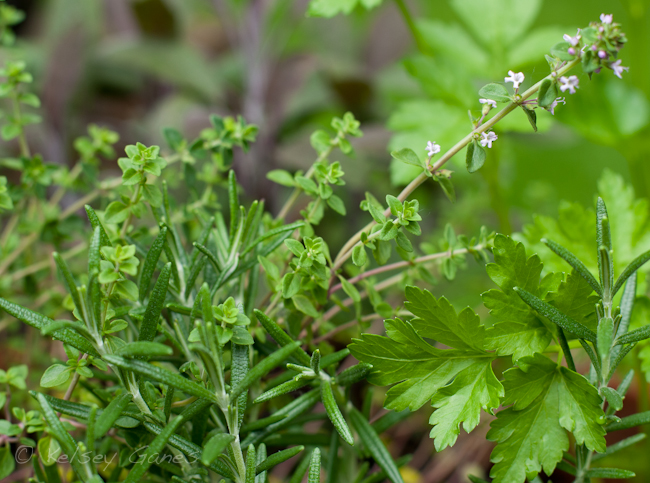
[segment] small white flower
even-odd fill
[[[563,76],[560,79],[560,89],[563,93],[568,89],[570,94],[574,94],[578,88],[579,80],[577,76],[573,75],[569,77]]]
[[[554,110],[560,102],[562,104],[566,104],[565,98],[561,97],[557,97],[551,104],[545,108],[548,111],[553,115],[554,115]]]
[[[481,146],[491,148],[492,146],[492,142],[496,141],[499,137],[493,132],[491,131],[487,133],[483,132],[481,135],[482,139],[478,142],[480,142]]]
[[[615,75],[620,78],[622,79],[622,75],[623,71],[629,71],[629,67],[621,66],[621,61],[620,59],[610,64],[609,67],[613,70]]]
[[[514,89],[518,89],[520,84],[524,81],[525,77],[523,73],[522,72],[516,73],[514,71],[510,70],[508,71],[509,77],[505,77],[505,82],[511,82],[513,83],[513,87]]]
[[[486,104],[486,103],[493,108],[497,108],[497,104],[496,101],[489,99],[482,99],[482,98],[478,101],[482,104]]]
[[[602,23],[607,24],[611,24],[613,20],[613,14],[604,14],[604,13],[600,15],[600,19]]]
[[[428,156],[431,157],[441,151],[441,147],[437,143],[429,141],[428,141],[426,149],[428,153]]]
[[[580,41],[581,36],[579,34],[580,30],[578,30],[575,36],[571,37],[570,35],[566,34],[563,35],[564,40],[570,44],[574,47],[578,45]]]

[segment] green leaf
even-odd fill
[[[562,312],[580,324],[585,326],[591,330],[595,331],[597,324],[597,318],[595,310],[595,305],[599,300],[599,296],[593,295],[593,289],[576,271],[572,271],[568,276],[566,280],[562,281],[556,291],[552,291],[547,294],[545,300]]]
[[[132,395],[129,393],[123,393],[112,400],[109,404],[98,417],[95,424],[95,438],[99,439],[105,435],[119,418],[132,399]]]
[[[10,445],[4,445],[0,450],[0,479],[6,478],[14,472],[15,466],[16,461],[12,453]]]
[[[19,305],[0,298],[0,307],[10,315],[39,330],[43,329],[48,325],[55,323],[55,321]],[[57,330],[52,333],[52,337],[74,347],[79,350],[95,357],[101,357],[96,350],[88,341],[76,332],[68,328],[63,328]]]
[[[311,0],[307,13],[308,16],[319,17],[332,17],[340,13],[342,13],[346,15],[351,13],[353,9],[357,6],[359,0]]]
[[[92,476],[88,468],[80,462],[76,443],[70,434],[66,431],[61,422],[52,408],[49,404],[44,395],[36,393],[36,398],[42,410],[42,413],[49,427],[49,431],[52,436],[56,438],[72,467],[82,481],[89,482]]]
[[[247,451],[245,464],[246,468],[246,473],[244,483],[254,483],[256,474],[256,461],[257,461],[255,448],[253,444],[249,444]]]
[[[93,230],[99,227],[100,231],[100,244],[103,248],[103,246],[112,246],[109,238],[105,230],[98,217],[93,209],[90,205],[85,205],[84,207]]]
[[[366,450],[370,453],[376,462],[386,473],[392,483],[404,483],[400,473],[390,454],[375,431],[363,415],[354,407],[349,410],[350,420]]]
[[[402,149],[397,151],[392,151],[391,155],[393,158],[406,164],[420,167],[424,167],[423,163],[415,152],[411,149],[407,148]]]
[[[311,317],[316,318],[319,316],[319,312],[314,306],[310,299],[303,294],[293,295],[292,300],[299,311]]]
[[[281,243],[296,230],[305,226],[305,222],[299,221],[276,228],[268,231],[251,242],[246,249],[242,253],[241,257],[252,250],[257,249],[260,244],[268,239],[276,236],[277,235],[284,235],[278,239],[280,240],[277,244]],[[271,249],[267,254],[273,251]]]
[[[205,445],[202,452],[201,461],[204,465],[208,466],[216,460],[218,456],[222,454],[229,444],[235,440],[235,437],[229,434],[221,433],[211,437]]]
[[[321,453],[319,448],[315,448],[313,452],[311,457],[309,466],[308,483],[320,483],[321,463]]]
[[[254,404],[258,404],[287,393],[292,392],[303,387],[309,383],[309,380],[304,379],[300,379],[297,381],[292,379],[284,383],[270,389],[259,396],[254,400]]]
[[[336,382],[339,386],[346,387],[361,381],[365,379],[369,374],[372,368],[371,364],[364,363],[360,363],[346,369],[336,376]]]
[[[468,434],[480,423],[480,412],[482,407],[490,413],[500,405],[500,399],[504,394],[504,389],[492,370],[490,361],[473,364],[459,374],[452,383],[438,390],[432,399],[432,407],[437,408],[430,417],[429,422],[433,427],[429,436],[434,439],[436,451],[440,451],[448,446],[453,446],[460,432],[461,421],[464,429]]]
[[[135,341],[127,344],[115,351],[114,355],[130,358],[135,357],[142,358],[153,357],[168,356],[173,354],[172,348],[163,344],[149,341]]]
[[[472,140],[467,146],[466,161],[466,166],[469,173],[473,173],[477,171],[484,165],[486,158],[486,151],[476,140]]]
[[[296,184],[292,175],[289,172],[279,169],[269,171],[266,175],[267,179],[284,186],[291,187],[295,187]]]
[[[46,369],[41,378],[40,383],[41,387],[55,387],[65,383],[68,381],[74,371],[74,368],[61,364],[54,364]]]
[[[634,472],[627,470],[612,468],[589,468],[585,473],[585,477],[590,478],[599,478],[618,479],[634,478],[636,475]]]
[[[38,440],[38,450],[41,460],[45,466],[49,466],[54,465],[57,461],[62,451],[60,446],[57,440],[51,436],[47,436]]]
[[[583,262],[578,259],[575,255],[565,248],[551,240],[546,239],[542,239],[541,242],[548,246],[551,250],[566,261],[592,288],[597,293],[602,297],[602,288],[599,283]]]
[[[216,397],[213,392],[198,384],[176,373],[157,367],[145,362],[137,360],[130,360],[114,355],[107,355],[103,358],[109,363],[124,369],[132,371],[158,382],[169,385],[185,393],[200,398],[204,398],[216,403]]]
[[[142,453],[140,457],[129,473],[124,481],[126,483],[137,483],[141,480],[149,468],[156,460],[160,456],[161,452],[174,434],[180,427],[184,423],[209,406],[210,402],[203,400],[199,400],[186,407],[182,413],[166,425],[148,446],[145,453]]]
[[[616,282],[612,291],[612,296],[616,294],[627,280],[631,276],[642,266],[650,259],[650,251],[646,251],[646,252],[640,255],[636,258],[625,268],[616,281]]]
[[[162,269],[150,296],[140,328],[138,339],[140,341],[152,341],[158,331],[158,325],[167,293],[171,271],[171,262],[168,262]]]
[[[300,343],[296,341],[286,345],[261,361],[249,371],[246,375],[231,391],[230,395],[231,399],[235,399],[250,387],[250,385],[259,380],[269,372],[280,364],[294,352],[299,347]]]
[[[114,201],[108,205],[105,211],[104,218],[105,222],[111,224],[116,224],[124,222],[129,216],[131,208],[120,201]]]
[[[508,370],[504,375],[505,399],[502,404],[512,406],[499,412],[486,438],[497,443],[490,460],[495,463],[490,474],[494,483],[523,483],[527,477],[531,480],[543,469],[546,474],[551,474],[569,447],[569,439],[565,430],[573,433],[578,444],[585,444],[591,451],[605,452],[604,428],[597,421],[605,416],[600,406],[601,400],[596,389],[582,376],[562,367],[540,354],[520,359],[520,367]]]
[[[538,92],[537,100],[539,106],[545,108],[551,105],[555,100],[558,96],[557,81],[549,79],[545,79],[542,83]]]
[[[152,207],[156,208],[160,206],[163,202],[161,190],[155,185],[151,184],[145,184],[142,192],[144,200],[148,202]]]
[[[538,129],[536,124],[537,120],[536,113],[534,109],[529,109],[525,106],[521,106],[529,121],[529,122],[536,133]]]
[[[460,373],[475,364],[484,364],[493,361],[494,355],[481,350],[444,350],[434,347],[425,341],[411,323],[396,319],[384,321],[388,337],[371,334],[362,334],[361,339],[354,339],[349,348],[351,352],[358,360],[371,364],[373,369],[368,382],[379,385],[397,384],[386,393],[385,408],[398,411],[409,408],[413,411],[419,408],[434,396],[436,392],[447,384]],[[422,320],[421,327],[427,324]]]
[[[331,139],[328,133],[322,130],[317,130],[311,134],[310,139],[310,143],[317,153],[321,154],[325,152],[331,148]]]
[[[327,414],[330,420],[341,437],[345,441],[350,445],[354,445],[354,440],[349,428],[335,400],[331,385],[329,381],[321,381],[321,397]]]
[[[85,314],[85,311],[81,301],[81,297],[75,280],[65,260],[56,252],[54,252],[53,257],[68,292],[71,296],[74,304],[79,314]]]
[[[490,99],[494,100],[498,102],[510,102],[511,97],[507,89],[503,85],[494,83],[490,83],[482,87],[479,91],[479,97],[484,98]]]
[[[634,414],[630,416],[623,417],[620,421],[611,423],[606,426],[605,429],[608,433],[613,431],[629,429],[638,426],[645,425],[650,423],[650,411],[646,411],[640,413]]]
[[[563,329],[568,331],[582,338],[592,342],[596,342],[596,334],[585,326],[580,324],[558,310],[548,303],[543,301],[529,292],[516,286],[514,289],[521,298],[525,302],[542,315],[546,317]]]
[[[153,274],[155,271],[162,252],[166,243],[167,237],[167,227],[163,226],[160,230],[158,235],[154,241],[145,258],[140,278],[140,285],[139,289],[140,301],[143,302],[149,288]]]
[[[353,248],[352,257],[352,261],[356,266],[361,267],[367,262],[367,255],[364,244],[358,244]]]
[[[345,280],[342,276],[338,276],[344,291],[353,301],[357,303],[361,301],[361,296],[359,292],[355,286],[347,280]]]
[[[336,195],[331,195],[327,200],[328,206],[340,215],[345,216],[346,214],[346,210],[345,205],[342,199]]]
[[[284,462],[295,456],[304,450],[304,446],[297,446],[279,451],[268,457],[262,462],[256,466],[255,474],[258,474],[267,471]]]
[[[405,290],[406,301],[404,307],[417,317],[411,320],[411,324],[420,336],[432,339],[456,349],[483,351],[484,347],[485,329],[480,323],[479,317],[468,307],[458,314],[446,298],[437,299],[428,291],[412,286],[407,286]]]
[[[616,411],[619,411],[623,406],[623,399],[619,393],[615,389],[608,387],[602,387],[600,390],[607,400],[608,404]]]
[[[281,346],[286,346],[294,343],[294,341],[277,323],[261,311],[256,309],[255,308],[254,312],[258,321],[275,341]],[[293,356],[297,358],[300,364],[309,366],[310,362],[310,357],[302,348],[298,348]]]
[[[640,341],[645,339],[650,338],[650,324],[633,331],[628,332],[625,334],[617,338],[615,342],[616,345],[620,345],[629,344]]]
[[[499,356],[512,355],[514,360],[543,351],[552,340],[552,333],[533,311],[512,289],[516,286],[524,287],[530,292],[543,295],[544,290],[540,284],[542,265],[537,254],[528,258],[523,244],[503,235],[497,235],[494,241],[493,253],[495,262],[486,265],[487,273],[502,290],[490,290],[482,294],[483,303],[497,321],[491,329],[486,332],[485,348],[496,350]]]

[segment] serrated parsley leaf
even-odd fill
[[[534,255],[527,258],[523,244],[503,235],[496,235],[493,252],[495,262],[487,265],[486,269],[491,279],[499,286],[501,290],[489,290],[482,295],[484,304],[498,321],[486,334],[485,348],[495,350],[500,355],[512,355],[514,360],[543,351],[552,339],[553,327],[545,324],[529,306],[514,292],[513,287],[527,287],[527,291],[542,297],[550,290],[557,288],[560,278],[554,274],[548,275],[539,283],[543,266],[538,256]]]
[[[368,381],[380,385],[397,384],[387,391],[384,407],[398,411],[408,408],[414,411],[430,400],[436,409],[430,421],[433,426],[431,435],[438,450],[454,444],[459,433],[461,422],[468,433],[479,423],[481,409],[490,412],[500,404],[503,388],[493,373],[491,363],[496,355],[483,350],[485,331],[476,314],[469,307],[458,314],[445,298],[437,299],[427,291],[408,286],[406,294],[409,300],[406,305],[417,317],[410,322],[398,319],[385,321],[387,337],[371,334],[364,334],[349,346],[350,351],[360,361],[372,364],[373,370]],[[423,337],[439,341],[453,349],[440,349],[425,341]]]
[[[494,374],[491,365],[491,360],[474,363],[458,375],[452,383],[438,390],[432,399],[432,406],[437,409],[431,416],[429,422],[433,426],[430,435],[434,440],[436,451],[440,451],[448,446],[453,446],[460,432],[460,423],[463,422],[463,429],[469,434],[478,424],[480,420],[480,409],[490,413],[500,405],[500,399],[504,394],[503,387]]]
[[[410,321],[420,336],[429,338],[456,349],[475,350],[483,351],[484,345],[485,329],[480,323],[480,319],[470,308],[466,308],[457,315],[455,310],[448,300],[443,297],[437,300],[429,291],[420,289],[409,285],[405,292],[407,300],[404,307],[417,317]]]
[[[593,292],[593,288],[577,272],[573,271],[568,276],[566,280],[561,283],[557,290],[548,294],[546,298],[546,301],[577,322],[588,327],[591,331],[596,331],[597,325],[597,319],[595,309],[595,304],[600,300]]]
[[[598,391],[584,377],[557,364],[539,353],[519,360],[520,366],[505,372],[505,394],[504,405],[512,404],[512,406],[499,412],[486,437],[498,443],[491,456],[491,461],[495,464],[490,473],[494,483],[523,483],[527,477],[532,480],[542,469],[549,476],[569,446],[567,430],[573,433],[578,444],[585,444],[589,450],[605,452],[604,428],[596,422],[604,416]]]

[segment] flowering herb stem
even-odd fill
[[[437,161],[428,168],[430,172],[435,172],[441,169],[453,156],[459,152],[474,139],[475,135],[488,131],[501,120],[517,108],[522,102],[530,97],[538,91],[543,81],[554,77],[550,74],[519,95],[520,97],[517,102],[514,101],[509,103],[493,117],[483,124],[477,127],[468,134],[451,148]],[[371,229],[377,222],[372,221],[359,231],[345,243],[336,257],[332,268],[335,271],[339,269],[348,258],[352,255],[352,251],[355,246],[360,243],[361,234]],[[416,189],[428,179],[427,174],[421,173],[407,185],[397,197],[400,202],[404,202]],[[568,72],[581,62],[579,58],[569,62],[556,71],[558,77]],[[390,216],[390,209],[386,209],[383,215]]]

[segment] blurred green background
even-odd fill
[[[343,193],[349,212],[345,224],[331,214],[320,227],[334,251],[366,221],[366,214],[356,208],[368,190],[380,199],[412,178],[408,166],[392,163],[389,150],[409,146],[424,157],[428,139],[449,148],[472,128],[466,111],[480,112],[477,91],[486,82],[501,82],[509,70],[524,71],[527,87],[549,72],[543,54],[566,33],[573,34],[605,11],[623,26],[629,41],[620,58],[629,69],[620,81],[609,69],[591,79],[580,74],[580,89],[551,115],[545,111],[538,114],[539,133],[533,133],[523,114],[515,113],[495,128],[499,136],[482,171],[469,175],[465,169],[463,151],[449,164],[459,200],[452,205],[432,182],[418,189],[427,240],[436,242],[447,222],[459,233],[476,235],[481,225],[505,233],[517,232],[537,214],[556,217],[561,199],[592,207],[599,178],[619,176],[632,185],[638,198],[650,198],[650,4],[647,0],[591,1],[537,0],[412,0],[405,3],[416,25],[410,30],[398,2],[387,0],[372,10],[359,7],[348,16],[338,15],[331,19],[307,17],[307,0],[7,0],[26,13],[26,20],[14,29],[19,39],[13,48],[0,49],[0,64],[9,59],[26,59],[42,103],[43,124],[28,129],[29,144],[49,162],[72,166],[75,160],[73,142],[93,122],[119,132],[121,146],[137,142],[163,145],[161,127],[174,127],[192,137],[208,124],[208,114],[239,115],[260,126],[260,135],[251,152],[236,159],[234,166],[249,198],[263,198],[275,214],[290,192],[272,184],[264,176],[270,169],[307,169],[314,159],[308,136],[316,129],[327,128],[331,117],[351,110],[361,122],[365,136],[355,141],[356,158],[341,159],[349,190]],[[470,461],[486,464],[491,446],[480,439],[461,438],[457,446],[434,458],[426,427],[426,413],[404,424],[404,436],[392,435],[398,452],[415,451],[413,482],[462,481],[467,453],[474,451]],[[435,294],[444,294],[458,306],[480,306],[479,293],[490,286],[481,266],[472,263],[453,283],[441,281]],[[650,463],[635,452],[619,455],[616,465],[638,471],[638,482],[650,480]],[[15,350],[0,355],[0,367],[7,367],[26,342],[14,336],[5,342]],[[11,143],[0,145],[0,157],[14,155],[18,147]],[[102,166],[104,176],[120,174],[116,163]]]

